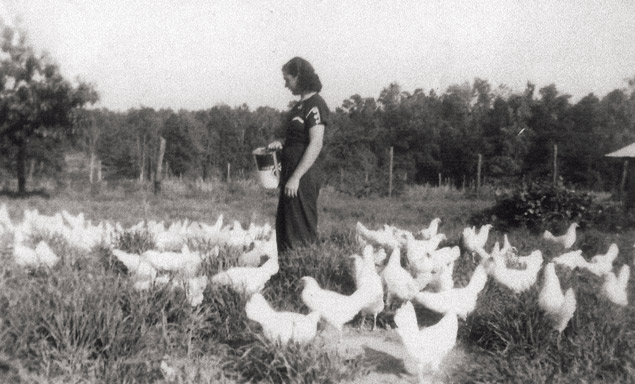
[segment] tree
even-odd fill
[[[2,32],[0,39],[0,50],[2,54],[0,58],[0,133],[4,143],[11,147],[10,155],[15,156],[15,166],[18,183],[18,192],[23,195],[26,191],[26,164],[30,157],[29,148],[34,140],[58,139],[75,134],[72,112],[88,103],[95,103],[99,98],[92,85],[81,82],[75,87],[61,75],[59,68],[46,53],[38,54],[28,42],[26,33],[20,29],[0,25]]]
[[[152,162],[153,157],[152,155],[158,151],[159,141],[159,132],[162,126],[161,118],[153,108],[143,107],[142,108],[129,110],[127,114],[127,123],[129,127],[136,135],[136,157],[138,165],[138,176],[140,182],[150,178],[154,164]]]
[[[138,162],[136,158],[136,132],[130,129],[127,123],[128,118],[126,113],[108,112],[104,112],[104,123],[106,127],[101,134],[97,146],[97,153],[102,162],[102,165],[106,171],[105,177],[110,179],[117,178],[133,178],[138,177]]]
[[[174,174],[184,174],[196,170],[196,162],[199,156],[198,149],[193,141],[194,121],[188,117],[185,113],[181,112],[178,114],[172,114],[165,122],[162,131],[162,136],[166,139],[165,159],[168,163],[171,170]]]

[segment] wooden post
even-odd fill
[[[557,144],[558,143],[554,144],[553,161],[553,185],[556,186],[557,186],[558,175],[557,162],[557,158],[558,148]]]
[[[628,162],[629,164],[628,158],[626,161],[625,159],[623,166],[623,170],[620,184],[619,195],[620,199],[624,199],[624,196],[626,181],[628,170]]]
[[[389,155],[389,190],[388,192],[390,198],[392,194],[392,183],[393,163],[393,148],[391,145]]]
[[[166,140],[162,137],[160,137],[160,141],[159,154],[157,161],[155,176],[154,183],[154,193],[155,195],[161,192],[162,170],[163,159],[166,145]]]
[[[230,180],[230,170],[231,166],[230,163],[227,163],[227,181],[229,184]]]
[[[477,173],[477,181],[476,190],[477,198],[481,197],[480,196],[481,182],[482,159],[482,154],[478,154]]]
[[[33,180],[35,168],[35,159],[30,159],[29,167],[28,180],[30,184]]]
[[[93,176],[94,172],[96,157],[95,153],[93,152],[90,153],[89,168],[89,183],[92,184],[93,184],[94,178]]]

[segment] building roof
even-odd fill
[[[635,159],[635,143],[632,143],[632,144],[605,155],[605,156],[610,157],[634,157]]]

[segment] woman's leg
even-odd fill
[[[319,193],[319,186],[316,182],[314,175],[309,171],[302,177],[298,191],[297,196],[292,198],[288,197],[282,192],[280,198],[276,218],[276,229],[278,248],[279,252],[301,245],[315,242],[317,239],[317,200]]]

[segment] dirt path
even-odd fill
[[[388,384],[417,383],[416,364],[407,354],[395,330],[378,329],[374,331],[345,328],[341,340],[337,345],[339,352],[346,356],[364,355],[367,366],[370,370],[370,374],[357,380],[353,384]],[[449,366],[457,363],[466,357],[463,353],[455,348],[446,358],[441,367],[441,371],[426,378],[430,383],[441,383],[446,382],[446,376],[444,372]],[[337,340],[339,336],[336,331],[332,329],[323,331],[322,337],[332,340]]]

